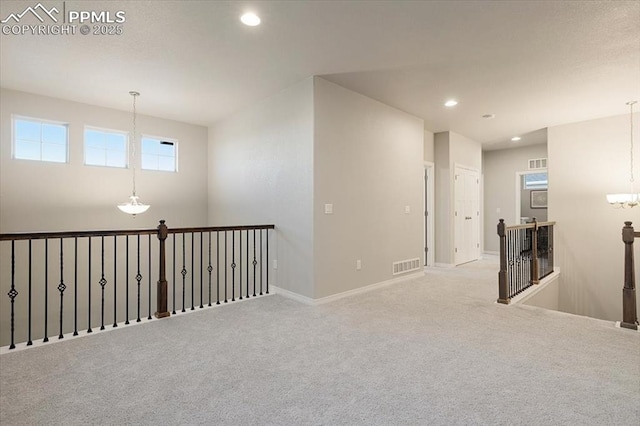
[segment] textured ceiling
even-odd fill
[[[486,150],[507,146],[512,135],[523,135],[522,144],[544,141],[544,127],[628,112],[626,101],[640,98],[640,1],[492,1],[281,1],[229,2],[207,1],[42,1],[44,6],[70,10],[122,10],[127,13],[122,35],[21,36],[0,35],[0,83],[2,87],[129,111],[131,89],[143,93],[137,105],[140,113],[198,124],[209,125],[306,77],[317,75],[425,119],[425,129],[436,132],[451,130],[483,143]],[[38,3],[34,1],[0,2],[1,19]],[[261,16],[263,24],[252,28],[239,23],[239,14],[251,9]],[[442,105],[447,98],[459,99],[459,106],[449,109]],[[482,114],[496,114],[493,120],[482,119]]]

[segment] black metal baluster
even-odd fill
[[[224,248],[224,268],[225,272],[224,277],[224,290],[225,296],[224,303],[228,303],[227,296],[227,269],[228,271],[227,262],[227,246],[228,248],[227,241],[227,232],[225,229]]]
[[[209,231],[208,234],[208,265],[207,269],[208,273],[208,299],[209,301],[208,306],[212,306],[211,299],[211,274],[213,269],[211,263],[211,231]]]
[[[194,284],[195,274],[194,259],[195,255],[194,250],[194,234],[195,233],[191,232],[191,269],[192,273],[191,282],[191,310],[194,310],[194,301],[195,293]]]
[[[151,270],[151,259],[152,261],[151,254],[151,234],[149,234],[148,237],[148,315],[147,319],[150,320],[152,319],[151,312],[151,281],[152,277]]]
[[[43,342],[49,342],[48,335],[48,239],[45,239],[45,304],[44,309],[45,307],[44,328],[44,337]]]
[[[507,247],[508,269],[508,296],[510,299],[513,295],[512,282],[513,284],[513,273],[514,261],[512,253],[513,244],[512,239],[512,231],[508,229],[507,234]]]
[[[249,291],[250,293],[249,286],[249,230],[246,230],[246,298],[250,298]]]
[[[200,270],[199,268],[200,274],[200,304],[199,308],[203,309],[203,234],[204,233],[200,232]]]
[[[172,314],[176,315],[176,260],[176,237],[174,232],[173,237],[173,269],[172,273],[173,279],[173,307]]]
[[[253,267],[253,296],[256,297],[256,283],[257,279],[256,274],[257,263],[256,256],[256,231],[254,228],[253,233],[253,263],[252,261]]]
[[[262,259],[263,245],[263,236],[262,238],[263,233],[261,229],[259,232],[260,239],[259,237],[260,243],[260,250],[259,254],[260,260],[260,293],[258,294],[263,295],[263,271],[264,267]]]
[[[185,254],[185,233],[182,233],[182,260],[183,266],[181,271],[182,279],[182,312],[185,312],[185,296],[186,278],[187,272],[185,268],[185,261],[186,263]]]
[[[266,294],[269,294],[269,272],[271,268],[269,262],[269,230],[265,228],[266,240]]]
[[[107,282],[105,278],[104,271],[104,236],[101,237],[101,278],[99,282],[101,289],[101,325],[100,330],[105,330],[104,323],[104,312],[105,302],[104,293]]]
[[[217,273],[216,286],[216,300],[217,300],[216,304],[219,305],[220,303],[220,294],[219,290],[220,278],[219,257],[219,231],[216,231],[216,236],[217,240],[216,247],[216,269]]]
[[[33,240],[29,239],[28,247],[29,255],[28,253],[29,258],[28,275],[28,339],[27,346],[31,346],[33,344],[32,339],[32,241]]]
[[[14,305],[18,292],[15,288],[15,240],[11,240],[11,288],[8,294],[11,301],[10,329],[11,335],[11,341],[9,349],[15,349],[15,310]]]
[[[64,283],[63,267],[64,263],[63,252],[63,238],[60,238],[60,282],[58,286],[58,289],[60,293],[60,307],[59,330],[59,334],[58,339],[64,339],[63,330],[63,298],[66,287]]]
[[[243,300],[242,293],[242,230],[239,230],[239,300]]]
[[[232,262],[231,266],[232,270],[232,301],[235,301],[235,270],[236,266],[235,259],[235,230],[232,230]]]
[[[125,238],[125,251],[126,261],[125,266],[126,272],[125,270],[126,279],[125,284],[126,288],[125,305],[125,325],[130,325],[129,319],[129,234]]]
[[[137,272],[136,276],[137,286],[137,318],[136,323],[141,321],[140,315],[141,309],[141,293],[140,295],[141,287],[141,283],[142,277],[140,269],[140,233],[137,236]]]
[[[92,278],[91,274],[92,266],[92,238],[88,236],[88,326],[87,333],[92,333],[91,324],[91,292],[92,284],[91,286]]]
[[[74,329],[73,336],[78,336],[77,313],[78,308],[77,303],[77,295],[78,273],[78,241],[77,237],[74,237]]]
[[[117,320],[117,237],[118,236],[114,235],[114,274],[113,278],[114,298],[113,302],[114,314],[114,320],[113,327],[118,327]]]

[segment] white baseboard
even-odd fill
[[[439,263],[438,262],[434,263],[435,268],[436,267],[445,268],[453,268],[457,265],[453,264],[447,263]]]
[[[315,306],[335,301],[347,297],[367,292],[404,281],[424,276],[424,271],[420,271],[405,275],[377,283],[339,293],[321,298],[317,299],[313,299],[275,286],[271,286],[275,293],[299,302],[309,305]]]
[[[498,256],[500,255],[499,251],[484,251],[483,254],[485,255]]]
[[[299,294],[276,286],[270,286],[273,293],[277,294],[304,304],[310,305],[314,305],[314,299]]]

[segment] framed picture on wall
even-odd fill
[[[535,209],[543,209],[547,208],[547,190],[532,190],[530,193],[530,208]]]

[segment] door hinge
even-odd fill
[[[455,250],[455,253],[457,253],[457,248],[453,249]]]

